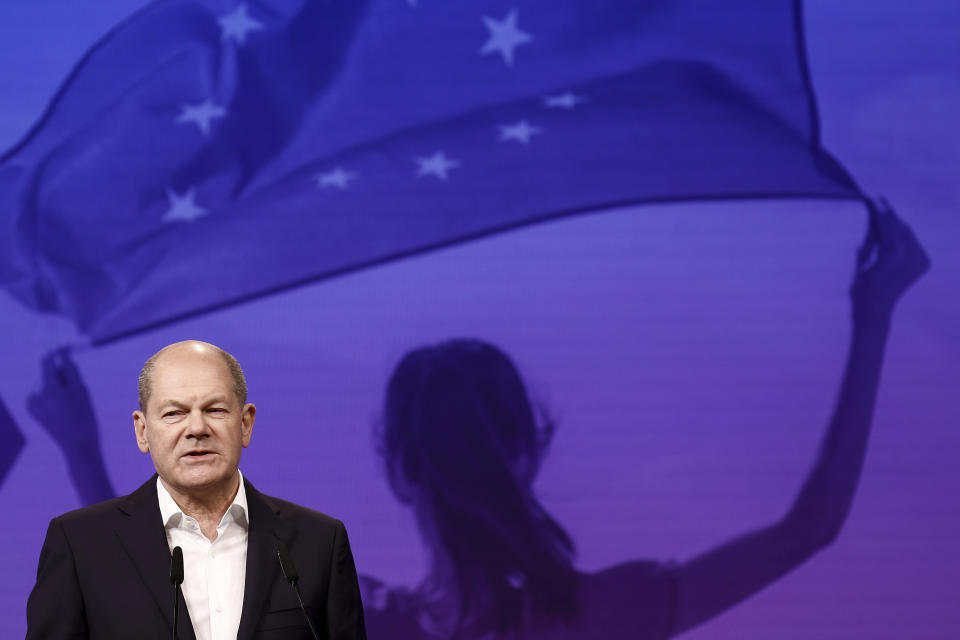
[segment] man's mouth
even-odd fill
[[[182,456],[189,459],[200,459],[211,456],[215,454],[215,452],[208,450],[199,450],[195,451],[190,451]]]

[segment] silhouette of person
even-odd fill
[[[815,464],[789,508],[779,520],[715,547],[681,565],[631,560],[594,573],[579,572],[573,564],[573,542],[532,493],[532,485],[553,428],[538,421],[521,379],[508,357],[494,346],[477,340],[456,340],[414,350],[402,358],[389,380],[378,441],[393,492],[411,509],[430,554],[428,575],[416,589],[393,589],[371,577],[361,579],[370,636],[406,640],[434,638],[473,640],[496,638],[663,638],[684,632],[729,609],[799,565],[836,538],[849,512],[862,466],[893,309],[900,296],[930,265],[927,257],[911,231],[883,201],[871,205],[871,224],[858,256],[852,291],[853,332],[839,397]]]

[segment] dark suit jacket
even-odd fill
[[[134,493],[65,514],[51,521],[39,560],[38,579],[27,604],[28,640],[92,639],[101,640],[172,638],[173,588],[169,580],[171,556],[159,510],[155,475]],[[244,598],[237,640],[311,639],[293,590],[282,575],[276,555],[277,542],[285,542],[298,569],[305,604],[320,635],[331,640],[365,640],[363,614],[354,562],[343,523],[326,515],[260,493],[245,479],[249,516],[249,530]],[[181,595],[177,638],[181,640],[196,639]]]

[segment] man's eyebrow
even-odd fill
[[[187,405],[176,400],[170,399],[165,399],[157,405],[159,409],[163,409],[169,407],[186,408]]]
[[[216,404],[225,404],[229,402],[229,396],[225,395],[216,395],[202,400],[202,406],[208,406]],[[165,399],[158,404],[159,408],[171,407],[184,408],[189,408],[190,404],[173,399]]]

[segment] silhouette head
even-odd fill
[[[525,490],[529,489],[552,433],[552,425],[546,421],[538,424],[524,385],[514,365],[504,353],[492,345],[477,340],[457,339],[433,346],[419,348],[407,354],[397,366],[389,382],[380,444],[387,463],[393,488],[402,501],[410,502],[410,490],[418,488],[432,492],[434,483],[440,480],[448,487],[451,481],[459,499],[478,490],[478,479],[496,474]]]
[[[413,506],[426,541],[435,553],[442,552],[453,564],[463,616],[477,615],[470,607],[482,602],[491,619],[473,622],[503,630],[518,625],[526,602],[546,617],[564,617],[574,609],[575,572],[571,566],[573,546],[568,536],[534,497],[531,486],[554,429],[548,420],[538,419],[517,369],[503,352],[491,344],[471,339],[459,339],[414,350],[401,359],[389,381],[379,439],[392,488],[399,499]]]

